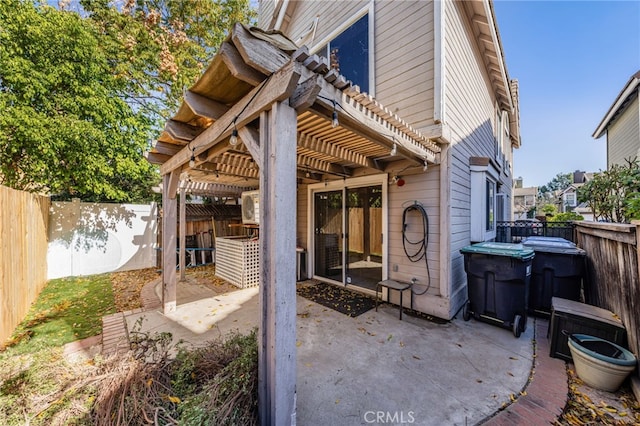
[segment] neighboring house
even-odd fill
[[[562,213],[573,211],[575,211],[578,206],[580,206],[580,211],[588,210],[587,206],[578,202],[578,189],[593,178],[593,173],[588,173],[576,170],[573,174],[573,181],[569,186],[559,193],[558,199],[559,201],[559,207],[558,211]]]
[[[640,102],[639,98],[640,76],[640,70],[632,76],[619,94],[594,132],[593,137],[597,139],[606,134],[607,144],[607,169],[615,164],[626,165],[626,159],[640,158]]]
[[[492,240],[496,234],[496,222],[513,217],[512,150],[520,146],[518,83],[508,75],[491,1],[350,1],[346,2],[262,0],[257,25],[266,32],[236,26],[198,82],[186,92],[183,104],[146,157],[161,166],[165,190],[163,198],[168,203],[182,181],[206,181],[213,194],[219,185],[238,186],[238,195],[244,190],[260,188],[260,211],[271,208],[268,183],[278,169],[265,161],[279,158],[260,154],[263,145],[274,138],[284,147],[289,133],[269,130],[262,122],[284,114],[266,114],[267,109],[284,102],[295,109],[294,118],[283,119],[285,130],[294,126],[297,178],[294,194],[277,193],[279,198],[292,196],[296,219],[278,232],[291,232],[295,221],[295,243],[307,251],[307,276],[374,294],[377,282],[387,279],[414,284],[412,297],[404,297],[406,307],[445,319],[453,318],[467,299],[467,279],[460,250],[471,243]],[[281,94],[270,104],[263,101],[292,59],[300,79],[291,98]],[[267,32],[275,29],[288,37]]]
[[[520,178],[516,180],[513,192],[513,201],[514,207],[512,216],[513,220],[520,220],[529,218],[533,218],[538,198],[538,187],[522,187],[522,180]]]

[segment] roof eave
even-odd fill
[[[640,70],[632,76],[619,94],[594,132],[592,136],[593,138],[598,139],[604,135],[607,129],[613,120],[621,110],[627,99],[637,91],[640,84]]]

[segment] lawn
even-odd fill
[[[115,302],[110,274],[64,278],[51,280],[39,295],[23,322],[19,325],[8,343],[13,354],[30,352],[47,347],[58,347],[70,342],[100,334],[102,330],[102,316],[115,312]]]
[[[194,352],[180,349],[176,358],[169,357],[169,348],[162,344],[162,335],[143,336],[142,346],[151,348],[159,362],[152,364],[146,363],[149,353],[140,353],[137,358],[133,351],[117,357],[104,358],[100,356],[84,362],[70,363],[63,358],[63,344],[102,333],[102,316],[140,307],[139,293],[143,285],[157,278],[157,270],[153,269],[51,280],[36,300],[27,316],[0,353],[0,425],[143,425],[156,416],[162,424],[175,424],[174,419],[179,418],[184,425],[219,424],[255,424],[257,408],[257,345],[255,332],[245,336],[235,335],[226,340],[214,341],[208,346]],[[211,282],[212,268],[195,268],[189,271],[196,279]]]

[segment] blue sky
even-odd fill
[[[520,98],[521,148],[514,151],[514,177],[523,176],[525,186],[540,186],[549,182],[558,174],[579,170],[594,172],[606,169],[606,137],[595,140],[592,134],[621,90],[633,74],[640,70],[640,0],[616,1],[541,1],[495,0],[494,6],[509,76],[519,80]]]

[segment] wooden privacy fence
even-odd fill
[[[576,228],[577,244],[587,252],[589,278],[585,290],[585,298],[587,303],[609,310],[618,315],[626,327],[629,347],[636,356],[640,356],[640,272],[639,268],[640,258],[640,247],[639,243],[640,229],[640,220],[630,225],[626,224],[599,223],[595,222],[578,222]]]
[[[47,244],[49,208],[50,202],[48,197],[36,195],[0,186],[0,346],[9,338],[15,328],[26,315],[30,306],[45,285],[47,278]]]

